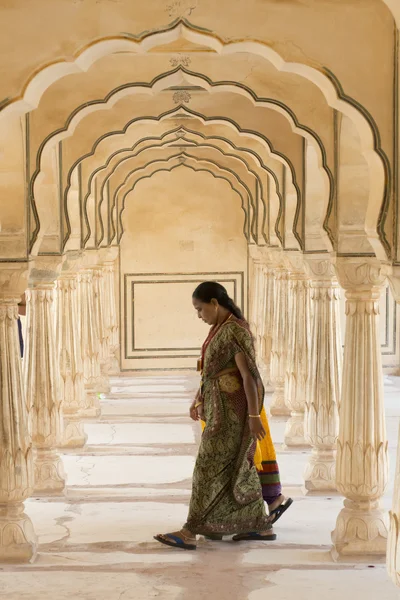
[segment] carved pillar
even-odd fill
[[[290,273],[288,284],[289,290],[288,313],[291,324],[289,328],[288,351],[286,367],[285,394],[285,404],[291,411],[291,415],[286,425],[284,439],[286,446],[309,446],[305,438],[304,429],[305,405],[307,397],[308,368],[309,364],[309,348],[311,328],[310,297],[310,282],[302,263],[302,256],[297,254],[290,257],[293,269]]]
[[[110,390],[110,386],[108,373],[109,371],[109,312],[107,300],[105,293],[104,272],[102,264],[92,268],[93,274],[93,289],[95,317],[97,322],[97,326],[99,346],[100,372],[100,377],[98,390],[107,394]]]
[[[102,379],[100,369],[100,348],[98,332],[98,327],[95,310],[93,287],[93,274],[92,269],[88,268],[79,272],[78,277],[78,298],[79,296],[78,308],[80,316],[80,335],[83,366],[84,384],[88,408],[85,411],[87,416],[99,416],[101,411],[98,394],[100,390]]]
[[[379,303],[381,288],[386,278],[388,268],[375,259],[338,259],[337,269],[340,282],[346,291],[346,329],[344,359],[343,384],[341,399],[336,478],[338,490],[345,496],[344,507],[337,518],[336,527],[332,535],[334,545],[332,554],[335,559],[365,560],[378,559],[386,555],[387,533],[386,518],[379,505],[379,500],[384,492],[388,477],[388,463],[383,394],[383,381],[379,326]]]
[[[259,307],[259,300],[260,296],[259,292],[260,276],[259,278],[260,264],[258,253],[258,247],[251,245],[249,249],[251,265],[251,273],[250,298],[249,317],[250,327],[255,340],[256,354],[258,360],[258,351],[257,342],[259,323],[258,325]]]
[[[24,364],[24,376],[27,404],[30,412],[33,444],[36,450],[35,463],[35,494],[62,494],[65,486],[65,476],[61,456],[56,449],[61,445],[63,432],[62,403],[59,381],[59,369],[55,347],[54,318],[54,284],[61,261],[59,257],[37,257],[29,276],[29,287],[26,293],[27,316],[26,321],[26,338]]]
[[[290,416],[290,411],[285,402],[285,382],[288,344],[288,270],[282,265],[274,269],[274,316],[271,355],[271,382],[274,388],[274,392],[270,408],[271,414],[275,416]]]
[[[27,264],[2,263],[0,267],[0,402],[2,413],[0,421],[0,562],[27,562],[34,559],[37,549],[37,539],[30,518],[25,514],[23,501],[32,494],[34,482],[33,455],[31,438],[28,425],[28,413],[22,377],[20,349],[17,324],[18,314],[18,303],[26,287]]]
[[[390,517],[390,524],[387,549],[387,569],[390,576],[394,583],[400,587],[400,428],[399,431],[397,453],[397,458],[394,485],[394,489],[391,512],[389,513]],[[392,267],[392,272],[389,278],[393,295],[397,303],[400,303],[400,267]]]
[[[119,357],[119,325],[116,301],[115,284],[115,261],[106,261],[104,264],[104,278],[106,303],[108,307],[109,315],[107,327],[108,327],[109,374],[117,374],[120,372]]]
[[[84,387],[79,325],[80,317],[77,304],[77,275],[76,271],[81,253],[68,253],[68,259],[64,262],[62,271],[56,283],[56,354],[59,360],[60,376],[60,387],[64,420],[64,430],[62,447],[71,448],[81,447],[85,445],[87,438],[85,434],[82,419],[90,415],[90,407],[88,403]]]
[[[336,490],[336,446],[339,427],[339,416],[338,409],[340,401],[342,362],[342,348],[340,332],[340,314],[339,310],[340,290],[330,258],[315,259],[306,260],[311,282],[311,334],[309,348],[308,378],[305,407],[305,438],[312,447],[312,452],[305,470],[304,476],[306,493],[328,493]]]
[[[264,291],[264,296],[262,320],[261,339],[262,348],[261,350],[262,364],[261,369],[263,376],[266,389],[274,390],[271,386],[271,358],[272,342],[274,315],[274,271],[270,265],[270,261],[267,257],[263,267],[264,275],[263,279]]]

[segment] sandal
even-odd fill
[[[271,511],[269,515],[271,519],[271,525],[275,524],[278,520],[286,511],[293,503],[293,499],[289,498],[284,501],[277,507]]]
[[[212,541],[222,541],[223,539],[223,535],[221,534],[206,534],[208,535],[204,535],[205,539]]]
[[[248,532],[250,533],[239,534],[235,535],[231,540],[237,542],[242,541],[274,541],[277,539],[277,535],[274,533],[268,535],[256,532]]]
[[[192,543],[188,543],[183,540],[191,540],[183,534],[179,536],[171,533],[165,534],[159,534],[153,537],[154,539],[163,544],[172,547],[188,550],[197,550],[197,545]]]

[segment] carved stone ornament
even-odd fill
[[[170,63],[172,67],[176,67],[181,65],[185,67],[189,67],[191,63],[191,59],[189,55],[178,54],[177,56],[174,56],[170,58]]]
[[[173,100],[175,104],[180,104],[184,103],[188,104],[190,102],[191,98],[191,97],[190,93],[186,90],[178,90],[174,92],[173,96]]]

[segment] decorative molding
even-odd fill
[[[181,65],[185,67],[189,67],[191,63],[191,58],[189,55],[179,54],[178,55],[171,57],[169,61],[171,65],[173,68],[177,67]]]

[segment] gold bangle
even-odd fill
[[[250,415],[251,414],[247,415],[250,417],[248,418],[260,418],[260,415]]]
[[[195,404],[195,408],[196,408],[204,403],[202,402],[197,402],[199,403]]]

